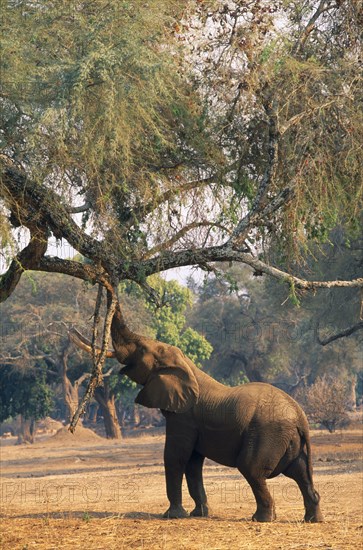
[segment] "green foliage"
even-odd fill
[[[149,278],[147,282],[156,293],[158,299],[156,304],[155,299],[150,298],[145,300],[145,308],[151,312],[150,322],[156,339],[171,345],[179,347],[197,366],[202,367],[203,362],[209,358],[213,348],[206,338],[195,330],[190,327],[186,327],[186,315],[193,302],[193,295],[190,289],[183,286],[175,280],[167,281],[158,275]],[[123,284],[122,287],[127,294],[140,298],[143,294],[137,284]]]
[[[29,368],[24,370],[8,365],[1,365],[0,370],[0,421],[3,421],[10,417],[20,414],[25,418],[41,419],[50,414],[52,407],[52,393],[46,382],[46,371],[45,367]]]
[[[121,400],[122,405],[124,408],[128,407],[133,406],[135,398],[140,389],[136,383],[131,380],[126,376],[120,376],[117,372],[109,377],[109,381],[110,393],[114,395]]]
[[[122,223],[129,207],[137,200],[152,199],[163,177],[160,166],[174,163],[182,157],[191,158],[202,146],[200,127],[201,110],[190,87],[181,77],[178,58],[173,52],[172,27],[182,8],[177,1],[151,0],[146,6],[139,2],[100,1],[96,3],[69,3],[56,0],[51,2],[13,2],[2,5],[2,21],[3,25],[1,67],[3,95],[3,151],[13,151],[16,160],[26,162],[33,175],[41,180],[51,176],[68,193],[70,180],[75,191],[88,197],[97,213],[107,219],[106,207],[113,201],[115,214]]]
[[[182,334],[179,339],[179,343],[178,347],[194,362],[194,364],[200,368],[202,368],[204,361],[208,360],[213,350],[211,343],[202,335],[195,330],[190,327],[188,327]]]
[[[241,204],[251,206],[271,161],[271,122],[277,137],[276,158],[270,181],[270,192],[275,195],[289,186],[294,192],[283,211],[269,226],[259,228],[260,235],[249,235],[262,245],[278,239],[289,258],[297,258],[301,252],[301,246],[311,240],[325,242],[332,228],[343,221],[353,229],[358,219],[362,204],[363,161],[361,144],[363,140],[362,92],[363,88],[359,54],[362,50],[362,19],[360,2],[328,3],[304,38],[309,20],[319,8],[316,2],[257,2],[252,7],[244,3],[228,4],[216,1],[211,11],[200,8],[200,17],[205,24],[197,35],[199,42],[198,54],[203,56],[203,64],[199,63],[198,78],[208,102],[214,107],[212,119],[221,144],[225,147],[229,181],[235,192],[223,212],[223,221],[233,224],[240,215]],[[191,42],[193,46],[197,40],[193,35]],[[192,58],[198,64],[198,55]],[[216,60],[217,50],[221,52]]]
[[[218,379],[220,382],[227,386],[233,387],[251,382],[243,371],[236,372],[233,375],[226,378],[222,377]]]

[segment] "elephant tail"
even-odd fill
[[[312,456],[310,438],[308,430],[308,425],[300,432],[302,443],[302,448],[305,444],[306,449],[307,465],[307,472],[310,482],[310,486],[308,490],[312,499],[315,504],[318,504],[320,500],[320,497],[318,493],[314,488],[313,481],[313,475]]]

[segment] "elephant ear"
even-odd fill
[[[143,388],[136,397],[135,402],[150,408],[156,408],[177,413],[183,413],[192,407],[197,401],[199,394],[199,385],[192,371],[187,365],[183,366],[163,366],[156,369],[152,372]]]

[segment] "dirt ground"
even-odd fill
[[[327,549],[342,550],[363,548],[363,488],[362,465],[362,430],[357,426],[331,435],[321,431],[313,431],[314,474],[316,487],[321,494],[321,505],[326,521],[322,524],[305,524],[301,522],[304,512],[302,499],[295,483],[282,475],[270,481],[269,486],[275,498],[278,520],[269,524],[257,524],[250,520],[255,508],[254,499],[248,485],[236,470],[207,461],[204,470],[205,483],[212,511],[211,517],[179,520],[163,520],[161,516],[167,507],[163,468],[163,431],[138,437],[129,437],[118,443],[110,442],[83,428],[78,428],[74,436],[64,431],[50,437],[44,435],[33,445],[15,446],[15,438],[1,440],[1,534],[0,547],[5,550],[100,549],[194,550],[241,549]],[[192,510],[192,501],[184,487],[184,507]]]

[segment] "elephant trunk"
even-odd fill
[[[69,339],[78,347],[86,351],[90,354],[92,354],[92,346],[91,341],[86,338],[73,327],[68,331]],[[106,355],[107,358],[114,358],[117,356],[113,350],[107,350]],[[96,353],[99,354],[101,353],[101,349],[98,347],[96,347]]]
[[[137,348],[140,346],[142,338],[141,336],[131,331],[126,324],[126,323],[122,314],[119,302],[117,301],[115,312],[111,324],[111,334],[113,346],[115,350],[115,355],[119,362],[123,364],[127,363],[127,359],[136,352]],[[111,292],[107,292],[108,304],[112,298]]]

